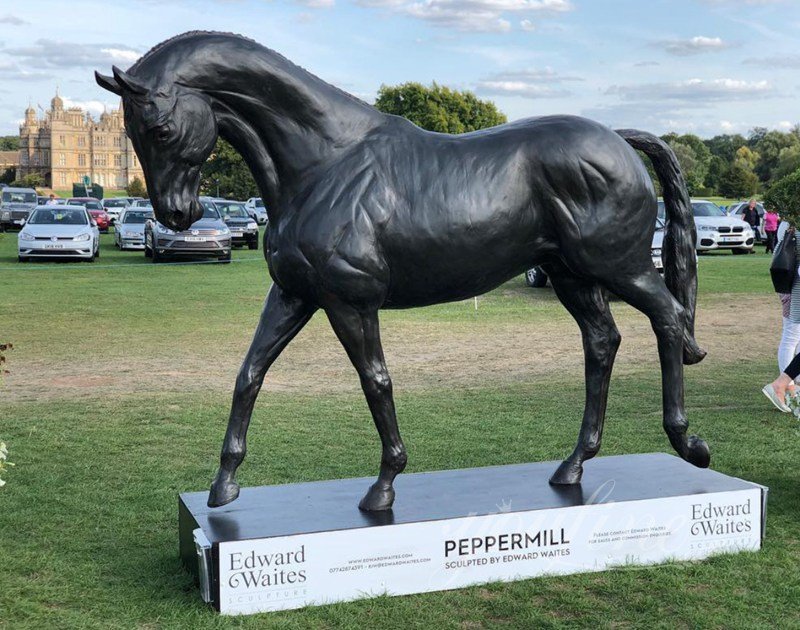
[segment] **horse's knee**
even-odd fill
[[[396,473],[402,472],[406,467],[408,459],[407,454],[404,447],[399,446],[386,449],[383,454],[382,461],[389,469]]]
[[[233,444],[224,444],[221,456],[221,463],[223,467],[228,468],[230,467],[235,468],[239,466],[244,460],[246,453],[246,447],[244,443],[241,442]]]
[[[616,328],[614,327],[600,332],[591,332],[587,335],[586,344],[586,351],[596,362],[603,366],[607,366],[612,363],[620,346],[622,337]]]
[[[380,370],[363,375],[362,379],[362,384],[365,394],[368,396],[380,397],[392,395],[392,383],[387,371],[383,370]]]

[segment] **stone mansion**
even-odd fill
[[[37,118],[36,111],[30,106],[26,109],[24,122],[20,127],[20,151],[17,178],[33,173],[40,173],[44,178],[46,187],[63,190],[70,190],[73,183],[81,182],[85,176],[108,189],[124,189],[135,176],[144,182],[143,172],[130,142],[125,133],[122,109],[108,111],[100,115],[99,120],[95,121],[90,114],[77,107],[64,108],[63,99],[57,94],[51,101],[51,107],[42,118]]]

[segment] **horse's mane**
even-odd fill
[[[135,71],[139,65],[145,61],[151,56],[170,44],[194,37],[207,35],[226,36],[238,39],[255,44],[265,51],[292,67],[296,68],[323,82],[330,88],[356,102],[362,105],[373,106],[334,85],[320,79],[304,68],[296,64],[278,52],[272,49],[267,47],[253,39],[237,33],[219,31],[197,30],[193,30],[176,35],[157,44],[149,50],[130,67],[129,71]]]

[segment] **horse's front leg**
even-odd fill
[[[246,435],[255,402],[267,371],[286,346],[310,319],[317,308],[290,296],[274,284],[268,294],[259,323],[251,345],[237,377],[228,426],[222,449],[219,470],[212,484],[208,500],[209,507],[217,507],[227,504],[238,497],[239,487],[235,480],[236,471],[246,455]]]
[[[338,304],[325,306],[326,313],[336,334],[358,373],[366,399],[382,442],[382,455],[379,477],[360,502],[359,508],[366,511],[378,511],[391,509],[394,499],[393,480],[406,467],[407,455],[398,429],[392,391],[392,385],[385,362],[380,337],[377,310],[360,310],[348,305]]]

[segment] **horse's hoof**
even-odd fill
[[[359,503],[359,509],[366,511],[383,511],[391,509],[395,498],[395,490],[391,487],[386,488],[380,486],[376,483],[371,486],[366,494]]]
[[[582,465],[566,460],[564,460],[554,474],[550,478],[549,483],[553,485],[578,485],[581,481],[583,470]]]
[[[214,482],[211,487],[207,504],[210,507],[221,507],[233,501],[239,497],[240,488],[236,482]]]
[[[702,468],[708,468],[710,464],[710,459],[711,459],[709,447],[705,441],[696,436],[689,436],[685,460],[697,467]]]

